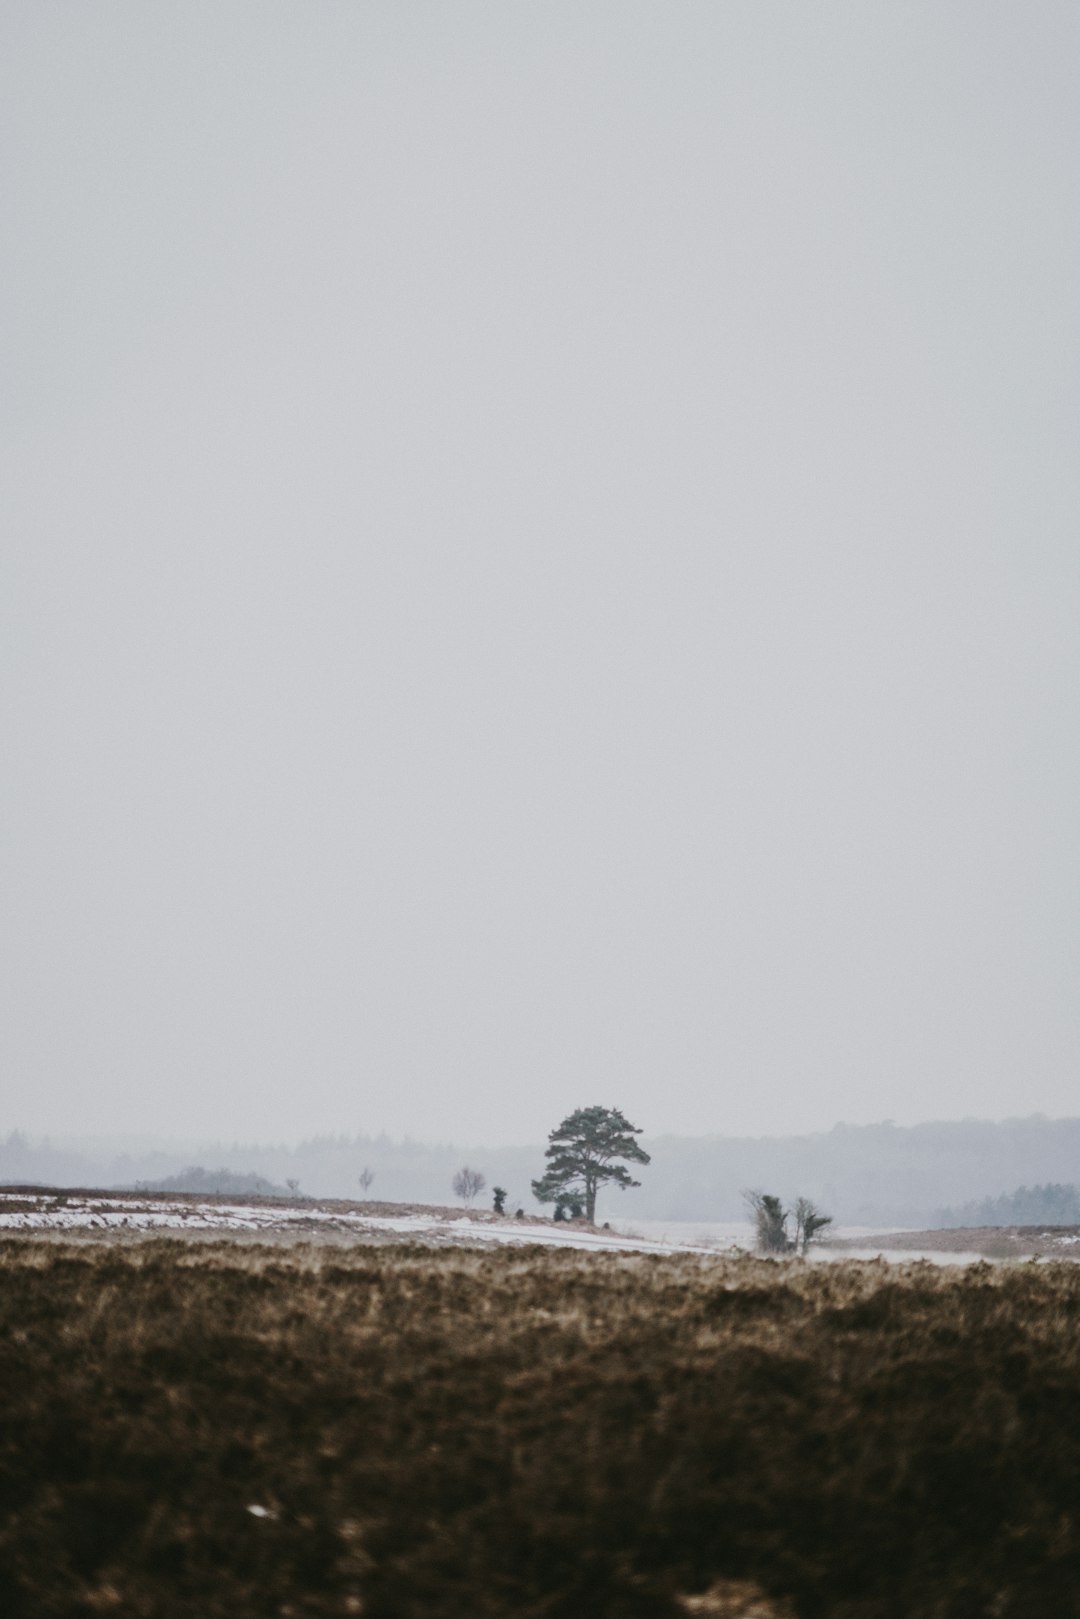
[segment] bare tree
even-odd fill
[[[465,1166],[454,1175],[452,1182],[452,1188],[455,1196],[467,1204],[471,1204],[475,1198],[486,1186],[486,1179],[483,1174],[472,1169],[468,1166]]]
[[[299,1193],[300,1181],[296,1178],[288,1178],[285,1183],[291,1195],[295,1198]]]
[[[366,1165],[358,1177],[358,1181],[361,1189],[363,1199],[366,1200],[370,1188],[375,1178],[375,1172]]]

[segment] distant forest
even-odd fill
[[[655,1136],[642,1140],[653,1161],[640,1175],[640,1189],[602,1194],[598,1218],[686,1221],[744,1220],[743,1190],[760,1188],[786,1199],[807,1195],[844,1225],[919,1226],[942,1223],[1071,1223],[1080,1217],[1073,1199],[1080,1174],[1080,1119],[1051,1120],[1038,1115],[996,1123],[969,1120],[902,1127],[888,1123],[837,1127],[814,1135],[761,1138]],[[428,1144],[361,1133],[313,1138],[294,1146],[194,1141],[132,1145],[106,1139],[51,1142],[14,1132],[0,1139],[0,1182],[132,1188],[138,1183],[159,1185],[199,1164],[219,1178],[224,1169],[252,1190],[256,1176],[281,1188],[294,1180],[307,1195],[440,1204],[452,1203],[452,1176],[466,1163],[508,1190],[507,1207],[538,1212],[529,1187],[543,1165],[543,1143],[491,1150],[470,1144]],[[359,1181],[366,1168],[372,1175],[367,1189]]]
[[[1049,1183],[1030,1187],[1022,1186],[1012,1193],[969,1202],[958,1208],[944,1208],[939,1213],[937,1224],[950,1227],[971,1227],[1017,1225],[1039,1225],[1056,1226],[1080,1224],[1080,1187],[1074,1184]]]

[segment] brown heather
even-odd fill
[[[1060,1619],[1080,1612],[1080,1265],[938,1268],[578,1254],[564,1251],[240,1246],[155,1240],[124,1246],[19,1239],[0,1243],[0,1612],[8,1619],[117,1615],[236,1619],[363,1613],[370,1619],[607,1619],[698,1614],[811,1619]]]

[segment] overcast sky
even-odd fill
[[[3,804],[1,1128],[291,1137],[359,1129],[492,1144],[539,1139],[574,1105],[614,1103],[650,1132],[787,1133],[851,1121],[1080,1112],[1080,380],[1080,8],[1074,2],[876,3],[496,0],[110,3],[3,0],[0,10]]]

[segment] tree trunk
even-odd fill
[[[590,1225],[595,1224],[595,1208],[597,1188],[594,1183],[586,1181],[586,1193],[585,1216]]]

